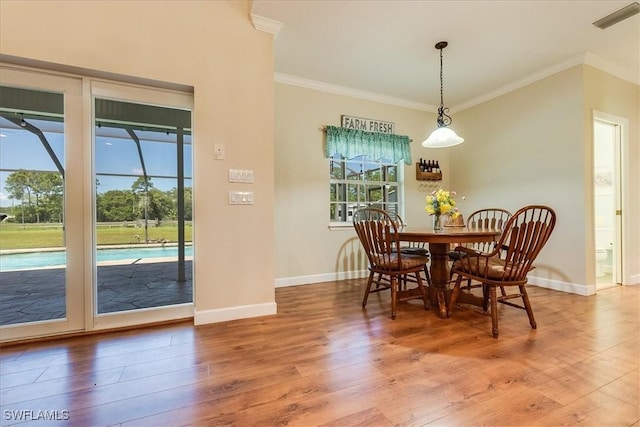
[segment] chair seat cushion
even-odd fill
[[[428,249],[424,248],[416,247],[402,247],[401,250],[400,250],[402,254],[411,255],[429,256],[429,253]]]
[[[468,256],[468,254],[464,252],[460,251],[453,250],[453,251],[448,252],[448,258],[452,260],[458,260],[464,257]]]
[[[476,276],[485,277],[490,279],[499,280],[503,277],[505,270],[505,261],[497,257],[479,257],[479,260],[474,257],[469,261],[465,260],[464,262],[460,259],[456,260],[453,265],[454,269]],[[485,275],[485,268],[487,272],[486,276]],[[488,263],[488,269],[486,268]]]
[[[424,256],[414,255],[409,256],[402,256],[400,270],[406,270],[411,269],[417,267],[422,267],[429,262],[429,258]],[[391,257],[388,262],[381,261],[376,264],[380,268],[393,271],[398,271],[398,255],[394,253]]]

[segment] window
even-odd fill
[[[399,181],[399,165],[403,162],[407,165],[412,165],[409,136],[362,131],[331,126],[326,126],[325,156],[329,161],[330,191],[330,221],[335,224],[351,224],[354,210],[369,206],[378,208],[399,214],[400,192]]]
[[[375,161],[365,156],[359,156],[349,159],[344,158],[341,154],[335,154],[329,158],[330,184],[330,221],[351,223],[353,212],[359,208],[370,206],[397,213],[399,209],[399,192],[398,165],[390,159],[385,158]]]

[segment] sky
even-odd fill
[[[108,128],[96,129],[96,142],[94,147],[95,167],[99,182],[98,192],[102,193],[115,189],[130,189],[132,184],[138,177],[143,175],[142,168],[136,145],[124,129]],[[57,172],[57,167],[36,135],[5,120],[0,118],[0,206],[7,207],[20,202],[16,200],[11,200],[5,187],[5,180],[13,170],[21,169]],[[177,187],[176,178],[169,178],[177,175],[176,158],[176,143],[166,143],[175,136],[162,134],[162,139],[157,132],[135,131],[140,139],[146,170],[155,188],[164,191]],[[44,135],[61,164],[65,165],[64,135],[60,132],[62,124],[52,127],[51,122],[28,120],[31,124],[43,130]],[[191,136],[185,135],[185,176],[192,177],[191,160]],[[135,175],[131,177],[109,176],[100,174]],[[191,186],[188,181],[185,186]]]

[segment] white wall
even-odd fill
[[[551,206],[557,212],[558,220],[555,231],[536,263],[536,268],[530,275],[530,283],[585,295],[595,292],[593,192],[592,135],[592,108],[599,107],[603,111],[629,118],[632,128],[638,126],[638,86],[623,81],[586,65],[579,65],[464,111],[456,114],[461,134],[467,138],[464,144],[451,150],[453,170],[452,183],[470,195],[467,201],[471,209],[492,205],[504,207],[513,211],[526,204],[543,204]],[[640,239],[630,238],[625,260],[629,271],[625,284],[639,283],[638,247]],[[640,218],[637,199],[640,184],[636,172],[627,176],[628,192],[631,198],[627,213],[629,218]],[[638,130],[631,132],[630,146],[635,147],[628,155],[628,161],[638,169]],[[630,236],[638,236],[638,224],[631,221],[626,229]],[[606,80],[596,85],[598,78]]]
[[[412,152],[415,161],[420,157],[439,160],[444,170],[444,181],[436,183],[422,183],[415,180],[413,166],[405,166],[405,218],[410,225],[428,225],[430,220],[424,211],[424,197],[439,186],[458,192],[458,203],[465,216],[476,209],[492,206],[503,207],[513,211],[529,203],[550,205],[558,215],[557,226],[547,246],[540,255],[530,281],[538,285],[585,295],[595,292],[592,206],[591,115],[587,119],[585,111],[597,106],[613,114],[618,113],[626,117],[638,116],[638,87],[596,70],[595,75],[606,80],[599,86],[615,87],[627,92],[625,101],[620,100],[616,91],[607,95],[588,95],[598,101],[586,101],[587,86],[598,83],[584,73],[595,73],[591,67],[580,65],[463,111],[453,113],[456,131],[466,139],[462,145],[442,150],[426,150],[419,145],[433,128],[434,114],[276,83],[276,285],[304,284],[352,276],[345,273],[362,271],[367,268],[353,230],[328,230],[328,165],[323,156],[323,135],[319,128],[325,125],[338,125],[342,114],[392,121],[396,123],[396,133],[409,135],[413,139]],[[629,239],[630,245],[627,261],[631,272],[627,284],[638,283],[638,249],[640,239]],[[629,207],[629,216],[638,218],[638,179],[635,171],[630,177],[632,202]],[[630,161],[638,169],[638,131],[632,131]],[[638,232],[638,226],[631,223],[627,230],[635,237]],[[637,118],[630,123],[637,126]]]
[[[228,319],[275,312],[273,235],[274,204],[274,170],[273,35],[254,29],[249,17],[250,2],[242,0],[117,2],[106,0],[80,1],[23,1],[3,0],[0,4],[0,52],[4,61],[45,61],[60,69],[80,68],[103,73],[113,73],[132,80],[147,79],[193,87],[194,97],[193,133],[194,191],[194,272],[196,323]],[[254,169],[255,184],[233,185],[233,189],[254,191],[254,206],[230,206],[227,202],[231,186],[227,181],[229,168]],[[213,143],[226,144],[226,160],[213,161]]]
[[[554,285],[587,286],[583,260],[566,254],[575,253],[577,247],[583,248],[586,244],[585,227],[585,213],[588,208],[585,198],[584,161],[583,96],[581,66],[570,69],[456,114],[462,136],[466,137],[465,143],[452,149],[455,173],[451,181],[469,195],[467,201],[470,211],[484,207],[502,207],[514,212],[523,205],[534,204],[548,205],[555,210],[558,220],[552,236],[536,262],[535,278],[553,281]]]
[[[409,225],[428,225],[430,219],[424,210],[426,195],[440,185],[447,186],[449,171],[448,151],[423,149],[420,144],[435,126],[435,114],[431,113],[283,84],[276,84],[276,97],[275,220],[276,286],[321,282],[343,277],[353,277],[345,272],[366,270],[366,265],[353,229],[329,230],[329,162],[324,156],[324,134],[321,129],[327,125],[340,125],[341,115],[348,115],[394,122],[397,134],[408,135],[412,140],[411,148],[414,164],[420,157],[439,160],[445,179],[441,182],[428,183],[415,181],[415,164],[404,167],[406,209],[403,217]]]
[[[623,149],[622,161],[623,185],[622,215],[623,231],[623,284],[640,284],[640,215],[640,86],[613,76],[591,66],[584,66],[584,81],[585,99],[584,110],[586,139],[585,143],[587,154],[587,182],[593,183],[593,123],[594,111],[618,117],[628,121]],[[589,215],[587,226],[593,227],[596,219]],[[595,193],[591,185],[587,191],[590,197]],[[592,253],[594,248],[590,246],[586,249]],[[593,198],[588,199],[593,204]]]

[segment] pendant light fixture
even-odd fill
[[[438,113],[437,124],[438,128],[432,132],[430,136],[421,145],[428,148],[441,148],[453,146],[461,143],[465,140],[458,136],[452,129],[448,128],[452,121],[450,116],[448,115],[449,109],[444,107],[443,98],[443,71],[442,50],[448,46],[448,42],[444,41],[440,41],[434,47],[440,51],[440,105],[438,109]]]

